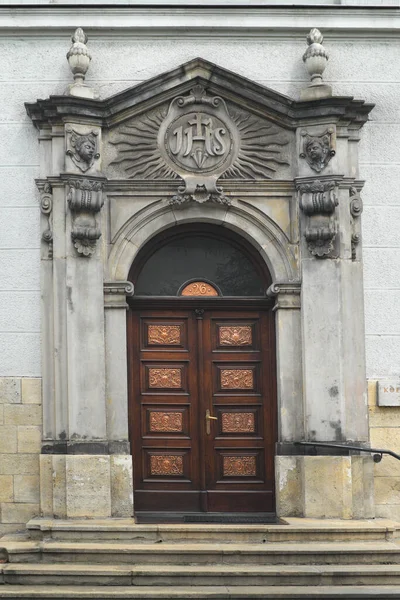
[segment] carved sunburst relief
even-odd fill
[[[220,178],[225,179],[268,179],[273,178],[280,165],[290,165],[284,154],[283,148],[289,144],[288,139],[283,135],[283,130],[275,125],[243,111],[230,109],[230,114],[237,127],[239,134],[239,150],[236,159]]]
[[[185,179],[185,173],[192,173],[198,176],[215,176],[222,179],[271,179],[282,166],[289,164],[284,148],[289,144],[289,138],[282,128],[264,119],[232,106],[228,106],[223,99],[217,96],[208,96],[206,91],[202,86],[196,85],[188,96],[178,96],[171,102],[168,110],[156,110],[140,116],[119,127],[114,138],[111,142],[117,149],[117,156],[111,163],[121,169],[128,179]]]
[[[128,178],[133,179],[179,179],[178,174],[171,168],[167,165],[160,152],[157,141],[159,128],[166,115],[160,111],[154,113],[145,115],[134,121],[126,124],[120,127],[115,141],[109,142],[117,147],[118,154],[111,164],[114,165],[120,165]]]

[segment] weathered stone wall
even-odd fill
[[[41,430],[42,418],[41,395],[41,378],[0,378],[0,535],[23,528],[29,519],[39,514],[39,457],[41,445]]]
[[[400,407],[377,406],[377,380],[368,380],[369,415],[371,447],[385,449],[390,449],[400,454]],[[382,461],[374,465],[375,497],[376,517],[384,517],[400,521],[400,461],[390,456],[383,456]]]

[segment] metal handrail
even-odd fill
[[[359,451],[363,452],[367,452],[373,454],[373,458],[374,462],[379,463],[382,459],[384,454],[390,455],[400,461],[400,455],[390,450],[369,448],[357,446],[353,446],[341,444],[336,444],[320,442],[311,442],[299,441],[294,443],[294,445],[310,446],[315,447],[338,448],[342,449]]]

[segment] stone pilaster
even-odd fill
[[[301,343],[301,332],[300,299],[301,287],[300,283],[293,282],[291,283],[276,283],[271,285],[267,292],[267,296],[275,298],[274,310],[276,314],[276,326],[277,370],[278,378],[277,382],[278,400],[278,442],[292,442],[302,438],[304,434],[303,424],[304,420],[303,411]]]

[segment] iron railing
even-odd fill
[[[295,445],[304,446],[332,448],[336,448],[346,450],[352,450],[361,452],[365,452],[373,454],[373,459],[375,463],[379,463],[382,459],[384,454],[390,455],[400,461],[400,455],[390,450],[382,449],[369,448],[365,447],[348,445],[342,444],[337,444],[321,442],[310,442],[300,441],[298,442],[294,442]]]

